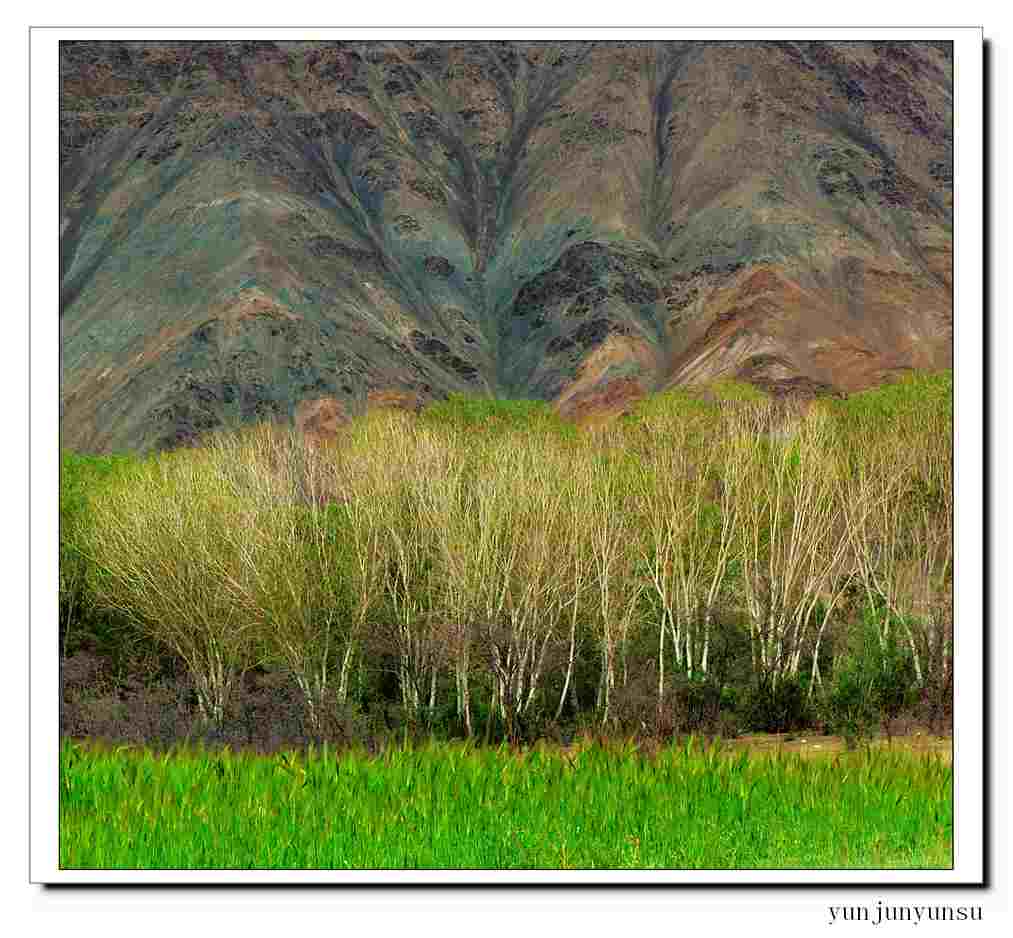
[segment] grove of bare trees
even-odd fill
[[[406,720],[426,725],[449,713],[463,735],[487,734],[494,721],[512,739],[530,728],[583,713],[604,727],[622,716],[617,703],[631,686],[648,682],[659,720],[675,687],[730,680],[715,672],[715,646],[739,635],[748,651],[748,680],[770,688],[801,683],[815,701],[855,653],[855,621],[873,611],[880,648],[899,640],[919,687],[952,675],[953,486],[949,411],[945,405],[889,411],[817,402],[806,412],[779,423],[770,402],[738,401],[682,408],[677,394],[668,408],[658,405],[594,432],[539,426],[466,431],[456,424],[385,411],[368,414],[329,443],[311,443],[290,431],[267,426],[212,437],[204,447],[139,461],[92,494],[84,523],[75,524],[75,549],[86,561],[89,601],[121,618],[180,658],[192,679],[201,716],[213,725],[226,719],[232,688],[251,666],[289,674],[304,700],[307,725],[317,731],[327,707],[352,705],[385,675]]]

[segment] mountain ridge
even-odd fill
[[[61,421],[64,446],[94,451],[174,446],[224,423],[360,409],[377,396],[424,402],[455,393],[546,399],[576,414],[677,385],[735,376],[770,389],[847,394],[913,368],[944,368],[952,363],[952,51],[947,43],[507,43],[61,42]]]

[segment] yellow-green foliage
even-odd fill
[[[216,470],[214,448],[158,460],[149,460],[116,478],[92,498],[89,525],[80,537],[81,549],[90,562],[89,577],[98,604],[129,621],[173,651],[185,662],[195,682],[202,711],[210,720],[221,721],[237,675],[254,657],[252,604],[253,584],[246,558],[249,534],[257,528],[257,503],[236,491],[225,474]]]
[[[80,538],[90,525],[88,514],[92,497],[113,481],[136,468],[140,463],[139,459],[130,455],[91,456],[65,451],[61,453],[59,501],[60,533],[60,584],[61,602],[80,601],[86,565],[81,549]]]
[[[767,396],[753,385],[747,382],[730,379],[723,379],[707,385],[706,390],[715,396],[719,401],[753,403],[764,401]]]
[[[948,425],[952,421],[953,405],[953,371],[946,370],[934,373],[912,372],[892,383],[852,394],[847,399],[826,402],[822,405],[832,414],[837,424],[846,432],[862,432],[866,430],[884,435],[897,425],[916,426],[927,423],[938,424],[942,422]]]
[[[453,394],[444,401],[432,404],[425,408],[421,416],[423,422],[432,426],[488,434],[502,433],[513,430],[527,433],[538,432],[573,437],[574,431],[573,425],[561,419],[547,402],[534,400],[501,400]]]
[[[648,396],[638,401],[626,419],[631,422],[636,422],[658,418],[681,419],[691,417],[711,417],[715,415],[716,409],[714,402],[705,400],[697,391],[683,388],[674,388],[664,392]]]
[[[582,431],[565,425],[542,403],[453,400],[415,417],[395,410],[370,413],[343,429],[334,442],[319,447],[274,426],[212,437],[204,447],[151,458],[111,474],[89,494],[88,522],[73,522],[97,600],[162,641],[186,661],[212,712],[220,715],[229,689],[244,666],[265,657],[288,670],[302,688],[310,711],[321,706],[332,684],[343,701],[353,662],[370,640],[394,657],[405,707],[433,712],[453,673],[459,715],[467,724],[472,678],[510,727],[528,708],[559,713],[573,673],[598,673],[597,709],[607,719],[614,689],[631,681],[628,663],[638,647],[641,667],[656,667],[658,700],[664,696],[666,673],[706,674],[713,612],[720,606],[751,625],[755,675],[798,678],[809,667],[818,680],[819,644],[847,584],[857,581],[904,626],[918,674],[937,666],[947,633],[946,605],[952,574],[951,378],[945,375],[918,376],[792,417],[733,383],[723,383],[705,399],[679,389],[640,403],[630,418]],[[81,500],[70,487],[62,498],[67,511]]]

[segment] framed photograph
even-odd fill
[[[36,883],[974,886],[984,881],[983,37],[980,29],[153,30],[44,28],[31,30],[31,379],[32,383],[31,874]],[[827,921],[975,918],[968,906],[942,901],[930,913],[889,905],[835,905]]]

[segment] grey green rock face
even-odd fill
[[[952,332],[952,53],[947,43],[516,43],[76,42],[61,44],[61,322],[63,443],[73,448],[99,450],[172,446],[230,422],[291,418],[302,402],[331,398],[353,413],[373,391],[405,391],[424,401],[458,393],[590,402],[620,381],[640,394],[679,383],[736,375],[772,388],[800,385],[847,391],[877,383],[904,369],[948,366]]]

